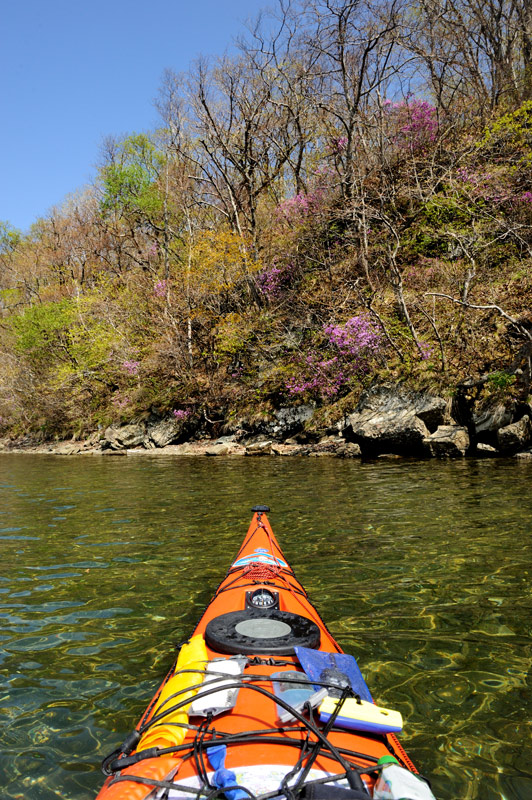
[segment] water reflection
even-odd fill
[[[399,708],[408,722],[403,740],[412,757],[432,779],[439,799],[532,798],[532,751],[531,606],[530,586],[532,499],[530,495],[531,465],[509,461],[438,463],[397,462],[366,464],[318,459],[77,459],[1,455],[0,460],[0,748],[0,784],[5,798],[91,798],[100,786],[99,759],[126,736],[173,659],[176,645],[188,634],[241,542],[254,502],[266,502],[273,508],[270,518],[286,554],[344,649],[355,654],[377,701]]]

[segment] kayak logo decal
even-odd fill
[[[274,556],[265,548],[257,548],[254,552],[247,556],[238,559],[233,563],[233,568],[246,566],[252,563],[257,563],[266,564],[272,566],[280,566],[284,568],[288,568],[287,563],[283,560]]]

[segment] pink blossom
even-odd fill
[[[332,140],[331,144],[335,152],[340,153],[344,151],[348,143],[347,137],[343,136]]]
[[[327,335],[331,344],[335,345],[342,354],[357,357],[364,357],[371,351],[378,351],[382,344],[382,336],[379,330],[375,326],[371,319],[367,315],[353,316],[343,325],[329,325],[324,328],[324,331]]]
[[[167,281],[165,280],[159,280],[155,286],[154,289],[154,294],[159,297],[163,297],[166,295],[167,287]]]
[[[291,222],[301,221],[317,210],[324,191],[323,187],[316,187],[314,192],[308,193],[300,192],[294,196],[283,201],[277,206],[277,215]]]
[[[327,177],[334,174],[334,169],[330,165],[322,164],[317,166],[313,173],[314,176],[319,179],[322,178]]]
[[[399,124],[398,133],[394,140],[400,147],[410,149],[414,151],[423,151],[428,144],[435,141],[439,127],[436,108],[426,101],[413,98],[409,98],[399,103],[386,104],[388,111],[395,114]]]
[[[421,356],[422,360],[428,360],[432,356],[434,352],[434,348],[429,344],[423,341],[419,341],[419,345],[421,352]]]
[[[457,170],[456,175],[457,179],[466,184],[469,191],[472,195],[493,204],[500,205],[508,203],[523,202],[527,203],[532,201],[532,192],[526,192],[522,195],[516,196],[512,194],[509,188],[505,186],[499,176],[490,172],[480,171],[469,171],[466,167],[462,167]]]
[[[130,398],[126,396],[115,395],[111,401],[116,408],[121,409],[128,405]]]
[[[172,413],[175,419],[181,421],[186,419],[190,416],[191,412],[190,410],[177,409],[173,409]]]
[[[289,263],[278,268],[276,265],[262,271],[258,276],[258,285],[261,292],[269,299],[274,299],[279,298],[290,285],[293,278],[293,265]]]
[[[123,368],[129,375],[134,376],[138,374],[140,364],[141,363],[137,361],[127,360],[122,363]]]
[[[335,397],[351,379],[358,378],[369,372],[372,361],[382,350],[384,345],[382,336],[367,314],[353,317],[343,324],[332,324],[325,326],[324,331],[327,337],[327,355],[311,351],[299,357],[295,362],[299,370],[299,375],[290,379],[285,386],[291,394],[313,393],[326,398]]]

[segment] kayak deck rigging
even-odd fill
[[[265,745],[274,743],[279,746],[297,748],[302,752],[295,767],[300,765],[305,754],[319,745],[316,755],[323,754],[336,760],[341,767],[341,771],[328,776],[302,783],[299,787],[324,784],[348,778],[350,773],[364,774],[374,770],[378,759],[370,755],[343,747],[337,749],[317,727],[313,720],[313,710],[308,708],[309,720],[290,705],[262,686],[256,686],[253,682],[268,682],[268,676],[257,674],[247,674],[246,679],[231,684],[227,687],[257,691],[282,706],[300,722],[300,726],[288,725],[247,731],[240,733],[231,733],[215,727],[212,716],[197,726],[187,725],[187,729],[196,731],[194,739],[190,742],[166,748],[157,748],[157,752],[143,750],[134,756],[118,758],[118,754],[113,754],[102,766],[108,775],[156,756],[179,754],[182,761],[193,758],[200,774],[204,777],[204,787],[190,787],[170,780],[159,781],[130,773],[116,777],[115,781],[137,782],[159,788],[172,789],[185,794],[203,795],[210,798],[223,793],[219,787],[213,792],[207,779],[208,769],[204,762],[209,747],[222,744],[231,747],[244,743]],[[189,702],[186,698],[180,701],[176,695],[174,705],[162,715],[153,717],[137,731],[142,735],[154,724]],[[205,683],[197,685],[203,696],[219,691],[219,680],[213,678],[208,688]],[[246,789],[249,796],[258,800],[266,800],[279,794],[278,790],[256,795]],[[304,734],[303,738],[280,738],[280,734]],[[280,666],[292,662],[268,660],[268,665]],[[335,688],[332,684],[323,683],[324,688]],[[310,733],[316,738],[311,739]],[[224,674],[220,679],[226,679]]]
[[[417,771],[392,731],[400,728],[381,727],[395,712],[375,706],[354,658],[343,653],[286,560],[268,523],[266,507],[258,507],[240,550],[174,665],[130,736],[101,765],[107,779],[97,800],[176,800],[194,795],[200,800],[224,796],[230,800],[268,800],[272,798],[330,800],[333,787],[336,797],[346,800],[370,799],[385,756],[393,756],[405,770],[417,776]]]

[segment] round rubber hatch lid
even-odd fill
[[[205,642],[214,651],[229,654],[274,654],[285,655],[293,653],[294,646],[314,648],[320,645],[320,631],[317,625],[311,620],[297,614],[278,610],[246,609],[220,615],[208,623],[205,632]]]

